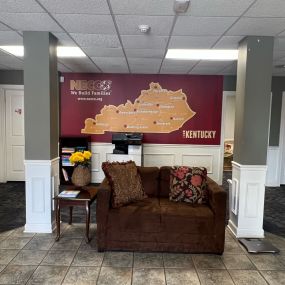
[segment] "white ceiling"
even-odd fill
[[[220,49],[237,48],[240,40],[246,35],[275,36],[273,67],[273,75],[285,76],[285,70],[274,66],[285,64],[285,0],[191,0],[189,10],[184,14],[175,14],[173,10],[174,0],[0,0],[0,45],[18,45],[23,43],[22,31],[50,31],[58,38],[60,45],[79,46],[86,54],[88,58],[72,59],[59,59],[58,70],[65,72],[141,73],[182,74],[215,74],[230,75],[236,73],[236,62],[177,61],[164,59],[167,48],[216,48]],[[23,59],[0,52],[0,69],[23,69]],[[150,34],[141,34],[138,28],[138,24],[147,24],[151,26]]]

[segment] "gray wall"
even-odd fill
[[[236,89],[236,76],[224,76],[223,85],[223,90],[226,91],[235,91]]]
[[[0,84],[18,85],[23,85],[24,83],[23,74],[23,70],[0,70]]]
[[[279,138],[280,126],[281,114],[282,96],[282,92],[285,91],[285,77],[272,77],[272,82],[271,86],[272,94],[272,106],[271,113],[270,130],[269,145],[272,146],[278,146],[279,144]],[[223,88],[224,86],[224,91],[235,91],[236,89],[236,77],[234,76],[224,76],[224,81]]]

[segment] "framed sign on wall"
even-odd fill
[[[63,73],[64,81],[61,85],[61,135],[75,135],[86,134],[91,135],[93,142],[111,142],[111,133],[116,132],[135,132],[144,133],[144,143],[171,144],[197,144],[220,145],[223,76],[162,75],[99,74],[87,74]]]

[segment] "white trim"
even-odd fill
[[[9,85],[5,84],[1,85],[0,83],[0,154],[2,158],[0,162],[0,183],[6,183],[7,181],[7,176],[6,171],[7,167],[6,154],[6,100],[5,96],[6,90],[24,90],[24,85]]]
[[[9,84],[11,85],[5,84],[1,85],[0,83],[0,89],[15,90],[24,90],[24,85],[13,85]]]
[[[143,166],[157,166],[159,167],[165,165],[183,165],[181,164],[196,166],[205,166],[209,171],[209,176],[218,183],[222,185],[222,173],[219,171],[222,166],[220,166],[221,162],[220,158],[221,146],[219,145],[196,145],[160,144],[143,144]],[[112,154],[114,146],[113,144],[92,142],[91,144],[92,158],[92,183],[101,183],[105,176],[101,168],[102,162],[106,162],[108,154]]]
[[[266,171],[267,167],[267,165],[243,165],[238,163],[234,161],[232,161],[232,165],[237,167],[241,169],[242,170],[254,171],[257,170],[262,170]]]
[[[284,138],[285,134],[285,92],[283,92],[282,95],[282,105],[281,110],[280,125],[279,144],[279,171],[280,169],[279,182],[281,184],[285,184],[285,142]]]
[[[34,165],[52,165],[54,162],[59,161],[60,157],[56,157],[56,158],[51,159],[53,160],[24,160],[24,164],[27,165],[25,164]]]

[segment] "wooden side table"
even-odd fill
[[[90,220],[90,206],[96,198],[98,190],[99,189],[93,186],[75,187],[73,186],[68,189],[64,189],[67,190],[79,190],[80,192],[76,197],[72,198],[60,197],[58,196],[54,197],[55,202],[56,220],[56,228],[57,232],[56,241],[58,241],[60,237],[60,209],[63,207],[69,207],[70,211],[69,224],[72,224],[72,218],[73,206],[78,206],[85,207],[86,213],[86,230],[85,237],[87,244],[90,240],[89,236]]]

